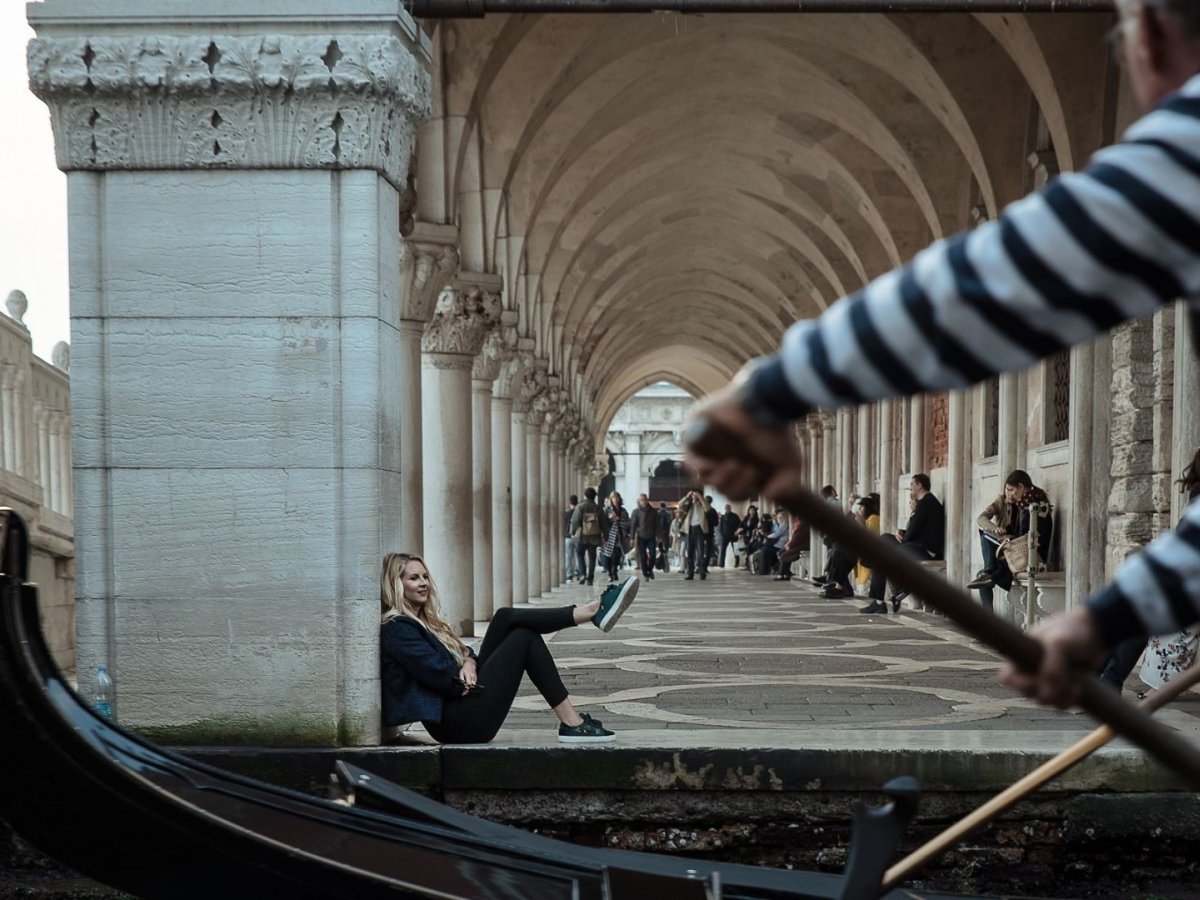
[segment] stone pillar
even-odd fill
[[[512,580],[512,600],[513,604],[529,602],[530,590],[527,550],[528,543],[527,502],[527,428],[525,414],[514,401],[511,419],[511,525],[512,543],[510,557]]]
[[[435,313],[422,338],[422,402],[424,421],[423,491],[425,528],[425,561],[438,585],[441,615],[459,634],[472,635],[475,616],[474,565],[466,563],[474,557],[475,504],[474,499],[471,377],[474,358],[480,351],[487,333],[500,320],[499,295],[474,287],[444,289],[438,297]]]
[[[1200,335],[1193,334],[1189,321],[1187,303],[1178,302],[1174,311],[1174,359],[1172,421],[1172,455],[1171,472],[1172,480],[1179,477],[1200,446],[1200,398],[1196,389],[1200,382],[1200,362],[1196,340]],[[1187,499],[1173,486],[1171,509],[1172,523],[1178,522]]]
[[[972,460],[970,448],[970,390],[956,390],[949,393],[949,408],[946,495],[943,499],[946,513],[945,555],[947,564],[946,575],[951,584],[963,584],[970,580],[970,542],[974,532],[967,526],[971,520],[969,509]]]
[[[999,473],[1002,480],[1014,469],[1023,468],[1024,430],[1023,426],[1024,418],[1021,414],[1019,405],[1020,375],[1011,373],[1000,376],[998,404],[999,408],[998,439],[998,453]]]
[[[641,464],[642,434],[627,431],[624,436],[623,448],[625,469],[620,490],[626,508],[632,510],[636,505],[636,499],[641,490],[642,468]]]
[[[914,474],[925,471],[926,462],[925,451],[925,430],[926,408],[927,399],[923,394],[911,398],[909,408],[909,471],[901,474]],[[901,510],[901,515],[907,519],[906,510]],[[898,486],[893,485],[891,490],[896,491]]]
[[[513,604],[513,505],[512,482],[513,469],[512,456],[512,402],[510,398],[494,396],[491,402],[492,428],[492,523],[493,550],[492,556],[493,611]]]
[[[1070,415],[1069,430],[1071,464],[1070,503],[1069,522],[1060,520],[1066,531],[1061,542],[1067,587],[1067,603],[1073,605],[1091,592],[1091,546],[1098,529],[1102,535],[1106,520],[1106,502],[1094,510],[1091,503],[1092,471],[1091,457],[1094,451],[1093,400],[1096,382],[1093,361],[1093,351],[1091,345],[1081,345],[1071,351]]]
[[[498,472],[505,472],[499,478],[501,491],[508,488],[508,452],[509,426],[506,419],[498,430],[503,432],[505,469],[492,468],[498,440],[493,434],[493,386],[502,366],[515,347],[517,314],[514,310],[501,313],[501,327],[487,333],[480,355],[475,358],[472,368],[472,449],[474,480],[473,500],[474,554],[474,617],[476,621],[489,621],[497,605],[511,605],[511,568],[502,591],[508,602],[497,604],[494,555],[498,518],[504,518],[505,541],[497,546],[507,549],[510,543],[507,502],[503,508],[503,516],[495,517],[493,495]],[[511,409],[511,403],[506,403],[506,412]]]
[[[72,308],[79,672],[105,661],[114,669],[119,719],[148,736],[178,743],[347,744],[375,742],[379,731],[377,577],[382,552],[396,548],[401,495],[397,400],[408,390],[399,370],[399,219],[416,125],[429,114],[429,40],[399,5],[382,15],[376,2],[345,0],[334,20],[318,0],[297,0],[283,14],[249,3],[236,16],[226,7],[124,3],[119,7],[50,0],[31,6],[30,85],[49,106],[59,168],[68,173]]]
[[[423,453],[422,378],[421,340],[439,294],[450,282],[458,267],[457,232],[455,228],[421,222],[416,224],[408,239],[401,243],[399,256],[401,281],[398,362],[400,383],[408,386],[395,398],[397,418],[395,429],[399,436],[400,478],[399,524],[400,540],[399,548],[409,552],[423,553],[425,544],[422,461]]]
[[[897,521],[897,494],[896,487],[899,476],[899,463],[897,459],[895,425],[897,400],[885,400],[881,405],[881,425],[880,442],[882,446],[882,464],[879,475],[880,487],[880,519],[881,533],[896,531],[901,526]]]
[[[526,484],[527,506],[527,545],[526,566],[528,573],[528,595],[526,599],[531,601],[541,595],[541,561],[543,550],[543,534],[541,510],[543,491],[541,458],[542,432],[539,422],[544,418],[543,414],[533,411],[526,418]]]
[[[558,529],[553,527],[551,511],[557,500],[554,482],[552,478],[553,462],[552,456],[553,450],[550,439],[550,431],[553,413],[551,411],[543,423],[541,436],[540,459],[541,482],[543,486],[542,502],[540,510],[542,538],[540,567],[541,577],[541,594],[548,594],[553,586],[552,569],[559,554],[556,550],[557,544]]]
[[[877,451],[873,438],[873,420],[877,409],[870,405],[863,405],[857,409],[857,470],[855,482],[855,490],[862,497],[873,491],[874,475],[874,462]]]
[[[837,430],[837,439],[840,449],[840,470],[838,488],[843,507],[848,503],[849,495],[855,491],[853,472],[854,467],[853,442],[852,435],[857,426],[856,417],[856,410],[850,409],[840,409],[841,421],[840,426]]]

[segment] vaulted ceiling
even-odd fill
[[[500,16],[435,25],[435,118],[421,133],[418,152],[420,218],[458,225],[464,269],[503,274],[507,307],[520,310],[520,326],[595,423],[598,438],[621,403],[641,386],[665,378],[700,394],[721,386],[746,359],[774,349],[786,325],[819,311],[939,238],[953,233],[1028,191],[1030,149],[1051,149],[1056,168],[1067,172],[1110,137],[1113,73],[1102,38],[1112,19],[1106,14],[954,15],[614,15]]]

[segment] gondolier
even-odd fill
[[[1120,20],[1115,34],[1139,104],[1150,112],[1128,129],[1122,142],[1098,152],[1084,172],[1065,175],[1006,209],[997,220],[928,248],[906,266],[884,275],[813,320],[798,322],[786,332],[780,352],[749,369],[733,385],[698,406],[694,413],[736,435],[759,459],[692,457],[701,479],[736,500],[761,492],[778,497],[802,476],[794,444],[780,426],[815,409],[854,405],[900,395],[966,387],[1000,373],[1019,369],[1182,298],[1200,298],[1200,5],[1192,0],[1118,0]],[[1172,633],[1200,618],[1200,505],[1191,506],[1178,527],[1126,562],[1110,585],[1072,611],[1046,620],[1031,633],[1044,645],[1043,664],[1035,677],[1009,669],[1004,680],[1044,702],[1066,707],[1077,699],[1067,669],[1098,665],[1109,648],[1130,635]]]

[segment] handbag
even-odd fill
[[[1026,536],[1021,536],[1008,541],[999,548],[997,555],[1002,556],[1011,573],[1015,576],[1025,574],[1029,568],[1029,542]],[[1044,568],[1044,564],[1039,555],[1035,566],[1035,570]]]

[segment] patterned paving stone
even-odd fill
[[[935,614],[908,611],[884,616],[858,614],[862,600],[826,601],[807,585],[777,582],[734,570],[715,571],[706,582],[688,582],[672,573],[643,584],[636,602],[608,636],[588,626],[555,634],[549,644],[576,704],[625,736],[652,741],[654,733],[670,732],[675,743],[711,743],[715,735],[736,741],[739,731],[754,735],[754,743],[786,746],[815,733],[860,741],[865,733],[886,744],[889,732],[910,741],[914,735],[954,732],[953,743],[1002,745],[1036,733],[1068,743],[1095,725],[1088,716],[1040,708],[996,683],[1002,660]],[[553,742],[554,718],[527,681],[497,742]],[[1194,735],[1200,735],[1200,695],[1164,711],[1163,720]],[[537,606],[585,602],[602,589],[567,585],[540,601]],[[1141,687],[1135,675],[1127,685],[1132,691]]]

